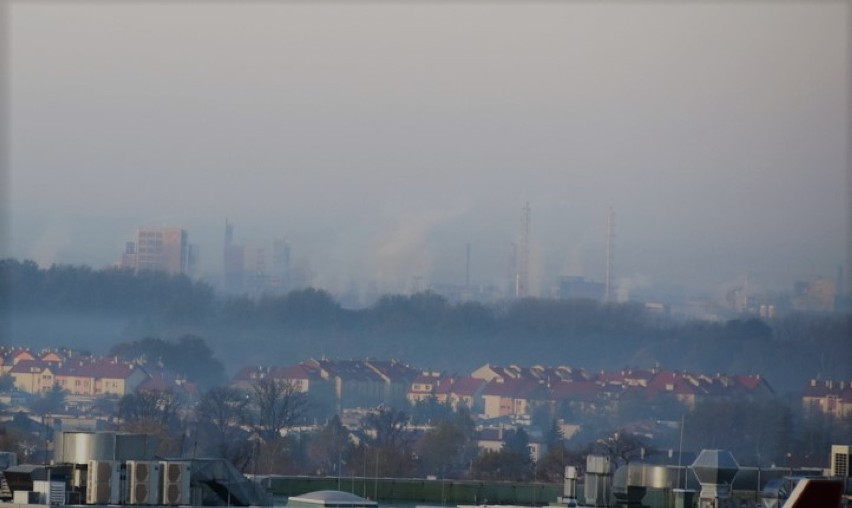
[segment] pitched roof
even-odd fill
[[[60,364],[57,368],[56,375],[60,377],[65,377],[96,378],[95,373],[96,369],[92,367],[91,361],[76,360],[78,361],[67,361]]]
[[[648,390],[660,393],[673,393],[677,395],[700,395],[705,394],[714,389],[712,380],[704,379],[685,373],[670,371],[659,371],[648,384]]]
[[[91,362],[86,366],[93,377],[103,379],[127,379],[136,371],[135,364],[128,362],[104,359]]]
[[[309,365],[314,364],[319,368],[329,373],[329,375],[338,377],[344,381],[360,381],[383,382],[382,377],[366,365],[365,362],[357,360],[344,360],[340,361],[322,360],[312,360],[312,363],[308,363]]]
[[[273,367],[270,372],[270,376],[275,379],[295,380],[316,380],[321,379],[321,376],[317,369],[311,368],[304,364],[296,364],[296,365],[277,367]]]
[[[852,403],[852,382],[828,380],[811,380],[805,388],[803,392],[803,398],[819,398],[834,397],[846,403]]]
[[[758,389],[759,387],[764,386],[772,391],[771,387],[769,386],[764,377],[759,374],[754,374],[752,375],[738,375],[733,377],[734,381],[743,388],[748,391],[753,391]]]
[[[375,360],[369,360],[363,363],[368,367],[387,378],[391,382],[410,382],[418,376],[421,372],[403,363],[396,360],[379,361]]]
[[[543,385],[537,381],[533,380],[507,380],[500,382],[496,380],[488,383],[484,388],[482,396],[496,396],[508,398],[544,400],[546,397],[546,391]]]
[[[478,394],[487,383],[485,380],[471,377],[454,377],[448,382],[440,384],[435,390],[435,394],[451,394],[459,396],[474,396]]]
[[[18,373],[22,374],[27,373],[38,373],[49,367],[47,363],[37,359],[25,359],[17,362],[10,371],[10,373]]]
[[[602,388],[602,383],[595,381],[573,381],[567,382],[555,383],[551,385],[550,390],[551,395],[554,400],[574,400],[587,401],[596,399],[601,394]]]

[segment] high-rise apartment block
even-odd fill
[[[131,268],[137,271],[162,271],[172,274],[184,274],[188,272],[190,260],[190,248],[187,231],[179,228],[159,227],[142,227],[138,229],[136,243],[128,242],[122,260],[122,267]]]

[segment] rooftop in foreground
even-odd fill
[[[305,506],[344,507],[377,507],[378,503],[347,492],[332,490],[320,490],[297,496],[290,497],[287,502],[287,506]]]

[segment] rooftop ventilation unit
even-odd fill
[[[832,445],[831,449],[830,470],[830,476],[834,477],[845,478],[852,476],[850,472],[850,459],[852,459],[852,446],[844,445]]]
[[[160,462],[162,473],[162,505],[186,505],[190,504],[190,463],[186,462],[170,461],[168,462]]]
[[[128,496],[127,503],[134,505],[155,505],[159,503],[159,493],[160,463],[152,461],[127,461],[127,470]]]
[[[609,457],[604,456],[588,455],[585,480],[585,501],[588,506],[599,507],[607,506],[611,489],[611,462]]]
[[[731,506],[731,485],[739,470],[739,466],[731,453],[725,450],[710,450],[704,449],[699,455],[691,467],[701,486],[698,508],[720,508]]]
[[[120,493],[120,476],[119,463],[114,461],[102,460],[89,460],[86,479],[86,504],[118,504]]]
[[[66,494],[65,483],[59,481],[33,480],[33,491],[39,493],[39,497],[41,504],[52,505],[64,505],[66,502]]]

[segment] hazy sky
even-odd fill
[[[505,284],[511,243],[517,241],[523,204],[532,208],[533,288],[547,288],[560,273],[603,279],[605,226],[608,206],[616,216],[615,279],[637,285],[672,284],[712,288],[748,273],[758,288],[788,288],[794,280],[830,276],[846,261],[850,231],[848,166],[849,10],[848,2],[634,2],[374,2],[181,2],[134,2],[11,2],[8,12],[10,167],[5,180],[9,234],[1,256],[101,266],[115,262],[139,225],[182,225],[201,250],[202,273],[214,277],[220,272],[224,219],[234,221],[236,241],[256,246],[286,236],[297,263],[310,268],[316,285],[334,290],[375,279],[384,290],[403,290],[416,275],[431,283],[463,281],[465,244],[472,243],[472,282]]]

